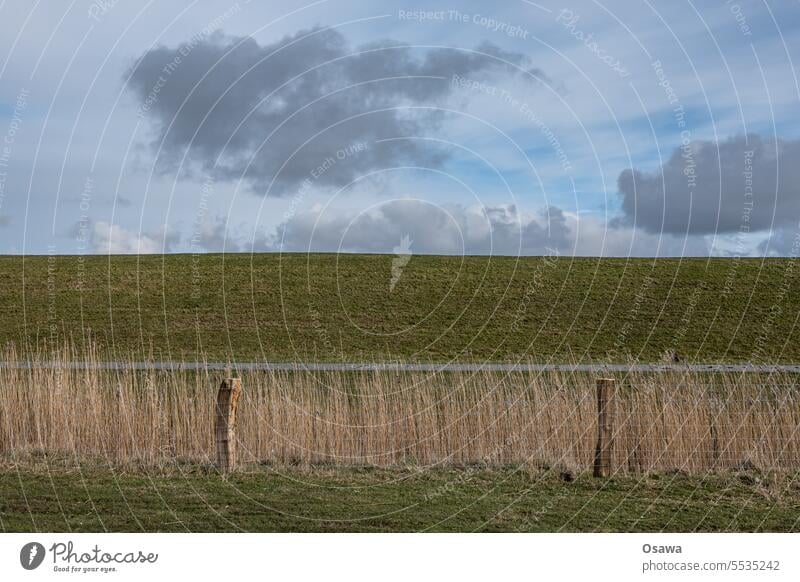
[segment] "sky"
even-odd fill
[[[0,254],[61,254],[251,252],[335,252],[611,256],[796,256],[800,250],[800,52],[800,3],[747,0],[608,2],[400,2],[321,0],[313,2],[173,2],[5,0],[0,11]]]

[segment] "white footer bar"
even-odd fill
[[[0,580],[80,579],[135,580],[185,579],[198,580],[272,580],[379,581],[460,580],[606,580],[684,579],[689,580],[800,580],[798,534],[67,534],[1,534],[0,539]]]

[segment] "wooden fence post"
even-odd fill
[[[594,464],[594,477],[608,477],[612,472],[613,435],[615,406],[615,380],[610,378],[597,379],[598,426],[598,436]]]
[[[215,432],[217,459],[217,466],[224,475],[235,469],[236,461],[236,446],[235,437],[237,405],[241,390],[241,378],[226,378],[221,384],[217,397]]]

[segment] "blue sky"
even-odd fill
[[[795,65],[800,59],[800,5],[796,2],[504,2],[328,2],[306,4],[271,2],[4,2],[0,12],[0,254],[127,253],[306,250],[389,253],[407,235],[415,252],[637,256],[714,255],[796,255],[800,232],[800,86]],[[328,157],[334,162],[313,176]]]

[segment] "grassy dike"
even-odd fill
[[[398,359],[423,361],[532,359],[536,361],[623,361],[629,357],[656,362],[669,350],[677,351],[685,362],[800,362],[800,270],[791,259],[678,259],[672,260],[413,256],[391,292],[391,255],[236,255],[102,256],[0,257],[0,341],[42,345],[42,340],[98,341],[108,353],[147,355],[170,359],[355,361]]]
[[[507,361],[521,358],[534,361],[659,361],[667,350],[679,353],[685,362],[799,362],[800,271],[792,260],[686,260],[459,257],[413,256],[391,291],[391,255],[292,255],[180,255],[132,257],[0,257],[0,342],[17,344],[19,357],[27,358],[23,346],[42,347],[47,342],[99,347],[102,358],[151,356],[179,361],[200,359],[356,361],[400,359],[410,361]],[[42,445],[36,442],[4,450],[0,463],[0,531],[798,531],[800,527],[800,475],[785,468],[780,475],[755,466],[694,474],[658,471],[622,474],[606,480],[510,465],[497,468],[475,465],[419,470],[412,465],[377,468],[249,464],[225,481],[201,460],[165,466],[116,462],[112,466],[92,464],[78,448],[68,460],[55,458],[52,452],[25,459],[22,452]],[[197,434],[208,435],[207,422],[200,417]],[[51,410],[48,391],[37,410]]]
[[[679,474],[654,474],[597,480],[584,473],[569,483],[556,473],[520,471],[512,467],[492,470],[480,467],[430,470],[328,469],[279,471],[262,467],[235,474],[225,481],[202,467],[190,466],[148,472],[101,469],[70,469],[42,463],[37,468],[4,466],[0,472],[0,530],[5,531],[81,531],[166,532],[206,531],[319,532],[450,531],[512,532],[675,531],[685,532],[770,531],[788,532],[800,530],[800,486],[796,475],[779,477],[750,473],[727,473],[696,477]]]

